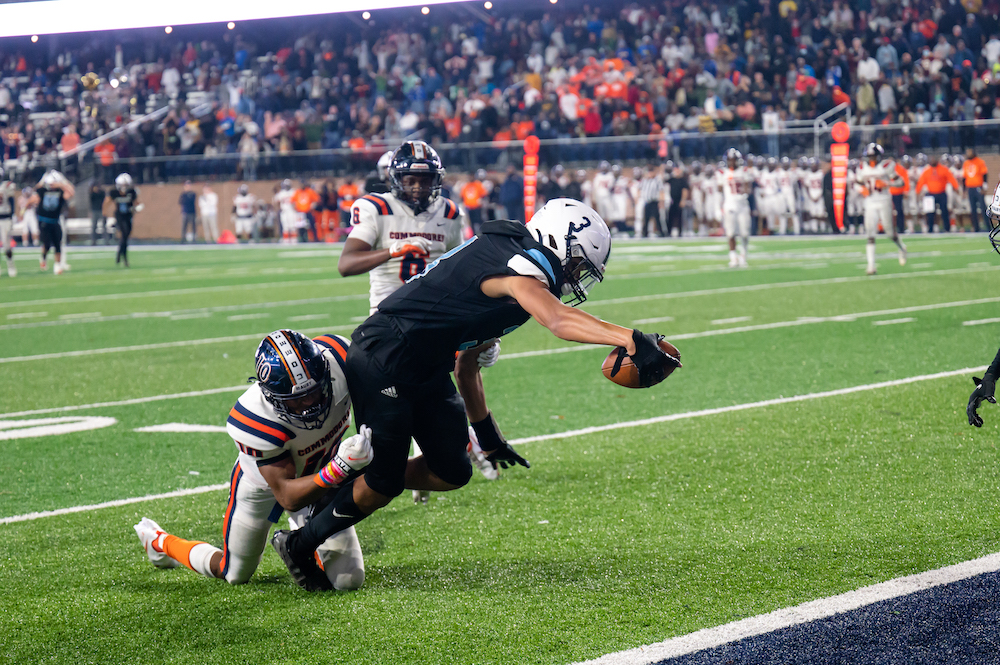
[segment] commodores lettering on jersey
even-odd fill
[[[391,232],[388,237],[393,240],[410,238],[413,237],[420,237],[425,238],[433,242],[446,242],[447,240],[446,236],[442,234],[436,234],[420,232]]]

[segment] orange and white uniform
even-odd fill
[[[271,526],[277,522],[283,511],[260,472],[260,467],[290,458],[295,462],[296,478],[313,474],[331,459],[351,422],[351,401],[343,368],[350,341],[337,335],[325,334],[313,339],[325,351],[332,381],[332,407],[321,428],[309,430],[301,429],[281,419],[256,384],[239,397],[228,418],[226,427],[239,453],[231,476],[230,495],[225,515],[222,575],[229,582],[235,584],[247,581],[259,564]],[[328,577],[336,588],[357,588],[364,576],[363,556],[355,531],[352,527],[335,535],[320,546],[318,553]],[[289,514],[291,529],[302,528],[309,513],[308,507]]]
[[[873,166],[866,159],[857,169],[855,177],[855,189],[862,199],[862,207],[866,232],[869,238],[873,238],[877,235],[879,224],[890,235],[895,228],[892,217],[892,203],[890,187],[894,185],[898,186],[902,180],[896,172],[893,160],[885,159]]]
[[[418,236],[425,238],[431,243],[428,257],[409,254],[389,260],[369,271],[370,289],[370,313],[374,313],[381,301],[396,290],[409,279],[423,271],[427,264],[435,260],[447,251],[462,244],[462,228],[459,206],[449,199],[440,196],[426,211],[414,216],[411,208],[401,202],[391,193],[366,195],[355,201],[351,209],[352,228],[349,237],[358,239],[367,244],[373,249],[387,249],[397,240]]]

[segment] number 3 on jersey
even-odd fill
[[[413,253],[408,253],[402,257],[400,272],[400,280],[404,282],[421,273],[426,268],[426,263],[425,259]]]

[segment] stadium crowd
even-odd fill
[[[435,9],[435,19],[413,20],[413,11],[384,12],[363,29],[321,32],[301,23],[298,37],[251,35],[226,30],[220,39],[193,41],[165,34],[124,44],[102,39],[55,55],[40,48],[8,53],[3,59],[0,92],[5,158],[41,163],[171,100],[179,103],[169,114],[98,146],[97,159],[220,153],[244,155],[243,170],[251,177],[257,155],[309,149],[380,146],[418,132],[431,143],[491,141],[499,145],[534,134],[544,138],[706,133],[735,129],[760,129],[776,135],[786,122],[811,119],[843,102],[850,102],[857,124],[1000,118],[1000,30],[997,26],[998,0],[909,0],[903,3],[802,0],[718,2],[669,0],[656,3],[553,5],[535,11]],[[188,110],[206,100],[215,110],[199,117]],[[100,82],[83,78],[92,71]]]

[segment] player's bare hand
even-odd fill
[[[995,382],[991,380],[984,380],[977,377],[973,377],[973,381],[977,386],[970,396],[967,408],[967,414],[970,425],[977,427],[982,427],[984,421],[977,411],[979,407],[984,400],[993,404],[997,403],[994,396],[995,386]]]
[[[409,254],[414,254],[425,257],[429,255],[430,247],[430,241],[426,238],[418,236],[414,236],[394,241],[389,248],[391,258],[397,258]]]

